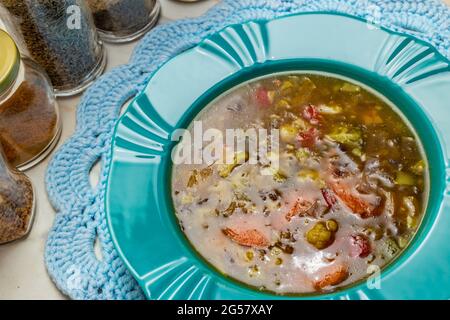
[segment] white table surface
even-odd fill
[[[26,239],[6,245],[0,246],[0,299],[66,299],[67,297],[60,293],[48,276],[43,260],[44,248],[48,232],[52,225],[55,213],[48,200],[44,183],[44,178],[50,155],[46,160],[27,172],[34,184],[36,190],[37,204],[37,210],[34,225],[30,234]],[[162,5],[162,13],[160,24],[179,19],[199,16],[220,0],[206,0],[195,3],[183,3],[170,0],[160,0]],[[59,100],[63,129],[59,146],[73,134],[75,126],[75,115],[79,97]],[[137,42],[123,45],[106,45],[108,53],[108,70],[114,67],[127,62]],[[95,185],[98,167],[92,173],[92,181]],[[443,1],[450,5],[450,0]]]
[[[0,246],[0,299],[66,299],[67,297],[60,293],[47,274],[43,258],[47,235],[53,223],[55,212],[48,200],[44,182],[44,178],[47,166],[52,154],[40,164],[26,172],[34,184],[36,192],[37,208],[33,229],[26,239]],[[220,0],[206,0],[195,3],[184,3],[171,0],[160,0],[162,7],[162,13],[159,24],[179,19],[199,16]],[[59,146],[74,133],[76,109],[80,96],[71,98],[59,99],[60,110],[63,128]],[[107,70],[127,62],[137,42],[123,45],[106,45],[108,56]],[[98,167],[93,173],[92,179],[94,184],[97,180],[95,176],[98,172]]]

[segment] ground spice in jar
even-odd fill
[[[155,5],[156,1],[154,0],[135,0],[131,1],[127,0],[87,0],[93,14],[96,27],[101,31],[104,31],[114,33],[131,33],[136,32],[145,27],[149,23],[151,18],[150,15]]]
[[[0,169],[0,244],[6,243],[21,238],[27,234],[31,226],[34,207],[34,199],[33,188],[30,182],[26,176],[5,171],[4,167]]]
[[[97,36],[89,10],[82,0],[0,0],[0,5],[3,9],[1,13],[9,26],[8,30],[13,33],[13,36],[23,50],[40,65],[44,68],[50,78],[54,88],[58,91],[70,90],[84,83],[103,61],[103,52],[101,44],[97,41]],[[80,9],[80,14],[73,18],[79,20],[79,27],[70,28],[69,24],[70,14],[69,7]]]
[[[15,167],[20,165],[26,163],[37,155],[49,145],[50,145],[56,134],[58,122],[53,101],[49,98],[44,86],[37,83],[27,82],[23,82],[12,97],[0,105],[0,142],[2,145],[7,159],[10,164]]]

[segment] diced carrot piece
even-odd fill
[[[293,206],[286,215],[286,220],[290,222],[292,218],[296,216],[302,216],[308,212],[314,205],[314,203],[300,198],[299,199],[298,198]]]
[[[359,215],[363,218],[367,218],[379,215],[381,213],[379,209],[379,203],[377,204],[371,203],[359,197],[338,184],[333,184],[332,188],[335,193],[354,213]]]
[[[340,265],[327,273],[314,282],[314,286],[316,290],[321,290],[329,286],[333,286],[337,285],[341,283],[347,279],[349,275],[348,270],[348,268],[342,265]]]
[[[233,241],[243,246],[250,247],[266,247],[269,245],[269,241],[266,238],[262,233],[255,229],[246,230],[242,231],[236,231],[230,228],[222,229],[223,234],[229,238]]]

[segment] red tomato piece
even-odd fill
[[[269,99],[268,91],[264,88],[261,87],[257,89],[256,92],[255,96],[257,101],[260,106],[265,107],[269,107],[271,104],[270,97]]]
[[[302,146],[302,147],[311,148],[315,145],[319,136],[319,130],[313,127],[305,131],[299,133],[298,138],[298,140]]]
[[[322,194],[325,201],[330,209],[334,206],[333,205],[337,202],[337,200],[335,196],[331,190],[327,188],[322,188],[324,189],[321,189]]]
[[[319,123],[319,114],[315,106],[311,104],[308,104],[303,111],[303,117],[304,119],[309,121],[311,124],[316,125]]]
[[[369,239],[363,235],[360,234],[351,236],[350,241],[351,247],[350,251],[350,255],[353,257],[357,257],[364,258],[368,256],[371,252],[371,247]]]

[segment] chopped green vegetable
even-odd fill
[[[278,169],[274,167],[270,166],[266,166],[260,170],[261,175],[272,176],[274,180],[275,181],[281,183],[287,180],[287,176],[282,172]]]
[[[222,212],[222,216],[224,217],[228,217],[234,214],[235,210],[236,210],[237,206],[236,202],[232,201],[234,202],[231,202],[228,208]]]
[[[398,171],[396,175],[395,183],[399,185],[407,185],[411,186],[415,185],[416,181],[414,177],[410,174],[406,172],[400,171]]]
[[[389,238],[385,240],[380,244],[380,247],[382,251],[389,259],[393,257],[398,253],[399,253],[400,249],[396,242],[391,238]]]
[[[356,93],[361,91],[361,88],[359,86],[351,84],[346,82],[340,89],[342,92],[351,93]]]
[[[320,250],[325,248],[329,246],[333,243],[334,239],[334,232],[328,229],[325,222],[320,221],[315,224],[314,227],[309,230],[306,235],[306,239],[309,243],[315,247]]]
[[[310,179],[310,180],[315,181],[319,179],[320,177],[319,172],[315,170],[309,169],[301,169],[298,174],[298,176],[301,180]]]
[[[327,138],[345,145],[351,146],[355,148],[360,148],[362,144],[362,135],[360,130],[359,129],[348,126],[340,126],[336,128],[335,128],[330,134],[326,135]]]
[[[252,261],[254,257],[254,255],[253,251],[249,251],[251,250],[247,251],[245,256],[247,261]]]
[[[359,148],[355,148],[352,150],[352,154],[353,154],[358,157],[361,157],[362,155],[362,150]]]
[[[339,92],[341,88],[342,87],[338,84],[334,84],[332,87],[332,91],[335,93]]]
[[[193,170],[191,175],[188,180],[187,187],[190,188],[191,188],[198,184],[200,180],[204,180],[209,177],[212,173],[212,169],[211,167],[207,167],[200,170]]]
[[[290,103],[286,100],[284,99],[282,99],[278,101],[275,105],[276,108],[285,108],[289,109],[291,107]]]
[[[331,219],[326,221],[326,225],[327,229],[333,232],[336,232],[337,231],[339,226],[338,227],[338,223],[335,220]]]
[[[204,168],[200,170],[200,177],[201,175],[202,179],[204,179],[208,178],[210,175],[211,177],[211,175],[213,171],[211,167],[206,167],[208,168]]]
[[[249,154],[246,152],[239,152],[234,156],[233,163],[231,164],[224,164],[219,166],[219,172],[218,172],[220,177],[224,178],[228,177],[235,168],[240,165],[246,162],[249,158]]]
[[[229,165],[224,164],[219,167],[219,176],[223,178],[225,178],[229,176],[234,168],[238,165],[234,164],[227,164]]]
[[[280,129],[280,137],[283,142],[294,142],[297,136],[299,130],[295,127],[292,125],[284,124],[286,125],[282,125]]]
[[[187,187],[190,188],[194,187],[198,182],[197,177],[197,170],[193,170],[192,174],[191,175],[188,180]]]
[[[383,228],[379,227],[372,226],[368,226],[363,231],[365,235],[369,236],[374,240],[380,240],[383,236],[383,232],[384,234]]]
[[[249,154],[246,152],[239,152],[235,155],[234,162],[234,163],[238,164],[242,164],[249,160]]]
[[[411,171],[415,174],[418,175],[422,175],[424,171],[425,167],[425,163],[424,160],[421,160],[419,161],[411,167]]]
[[[273,179],[277,182],[281,183],[287,180],[287,179],[286,175],[285,175],[279,171],[278,171],[273,175]]]
[[[280,88],[281,91],[285,91],[289,89],[294,87],[294,84],[289,80],[285,80],[282,84]]]
[[[245,193],[241,192],[234,192],[234,194],[237,200],[242,201],[247,201],[247,202],[251,201],[249,197]]]
[[[407,216],[406,220],[407,224],[407,228],[410,229],[414,229],[416,228],[418,224],[417,219],[416,217]]]
[[[299,162],[303,162],[307,160],[311,157],[311,151],[309,149],[305,148],[299,148],[295,153],[295,155],[297,159]]]
[[[399,247],[400,249],[401,247],[401,249],[406,247],[409,242],[409,241],[406,237],[402,236],[400,237],[399,237],[397,242]]]
[[[306,77],[302,77],[302,81],[300,86],[300,90],[303,91],[309,92],[317,88],[316,84],[310,79],[312,78]]]
[[[306,121],[300,118],[298,118],[292,122],[292,126],[297,129],[297,134],[299,130],[306,130],[311,127],[310,126]]]

